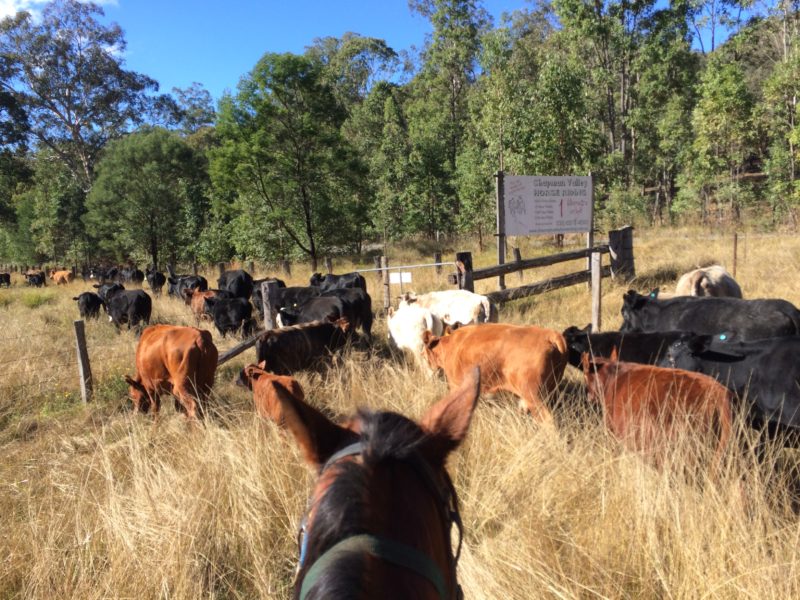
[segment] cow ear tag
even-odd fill
[[[655,299],[657,297],[657,293],[655,291],[651,291],[649,294],[649,297],[653,299]]]
[[[719,336],[719,340],[723,341],[727,339],[728,336],[725,334],[720,334]]]

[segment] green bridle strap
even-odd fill
[[[357,553],[368,553],[378,558],[410,570],[425,578],[434,586],[442,600],[447,599],[444,577],[436,564],[425,554],[409,546],[384,537],[366,534],[352,536],[341,541],[330,548],[317,559],[305,575],[300,592],[299,599],[304,600],[323,572],[329,567],[331,563],[348,554]]]

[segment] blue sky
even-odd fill
[[[102,0],[102,4],[108,21],[114,21],[122,27],[128,46],[125,58],[127,68],[147,75],[159,81],[162,92],[169,92],[174,87],[186,88],[193,82],[200,82],[217,100],[226,88],[234,91],[240,78],[248,72],[266,51],[302,53],[316,37],[341,36],[348,31],[383,39],[397,51],[424,44],[425,34],[431,32],[427,20],[409,10],[407,0],[231,0],[222,3],[205,0]],[[498,23],[502,12],[527,7],[526,0],[484,0],[483,4]],[[35,11],[45,4],[39,0],[0,0],[0,17],[21,8]]]

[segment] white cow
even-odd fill
[[[491,303],[487,297],[464,290],[444,290],[418,295],[410,292],[401,297],[400,306],[416,304],[428,309],[446,325],[457,326],[490,322],[498,322],[497,308]]]
[[[709,296],[742,298],[742,292],[740,287],[730,274],[719,264],[696,269],[681,276],[676,286],[676,296]]]
[[[444,331],[444,325],[440,319],[434,315],[430,310],[415,303],[409,304],[402,302],[397,310],[390,307],[388,311],[388,323],[389,337],[400,349],[410,352],[419,365],[426,371],[431,371],[428,361],[425,359],[423,337],[425,331],[430,331],[437,336],[441,336]]]

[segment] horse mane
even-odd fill
[[[363,446],[361,463],[346,461],[334,464],[328,467],[337,474],[316,505],[313,522],[309,524],[306,556],[301,575],[326,551],[340,541],[348,537],[369,532],[366,525],[372,512],[369,502],[370,494],[370,473],[375,466],[387,461],[408,459],[414,453],[425,438],[425,433],[415,422],[399,414],[391,412],[376,412],[360,409],[356,421],[360,426],[360,440]],[[364,572],[364,555],[348,554],[336,561],[336,567],[326,570],[318,579],[309,598],[361,598]]]

